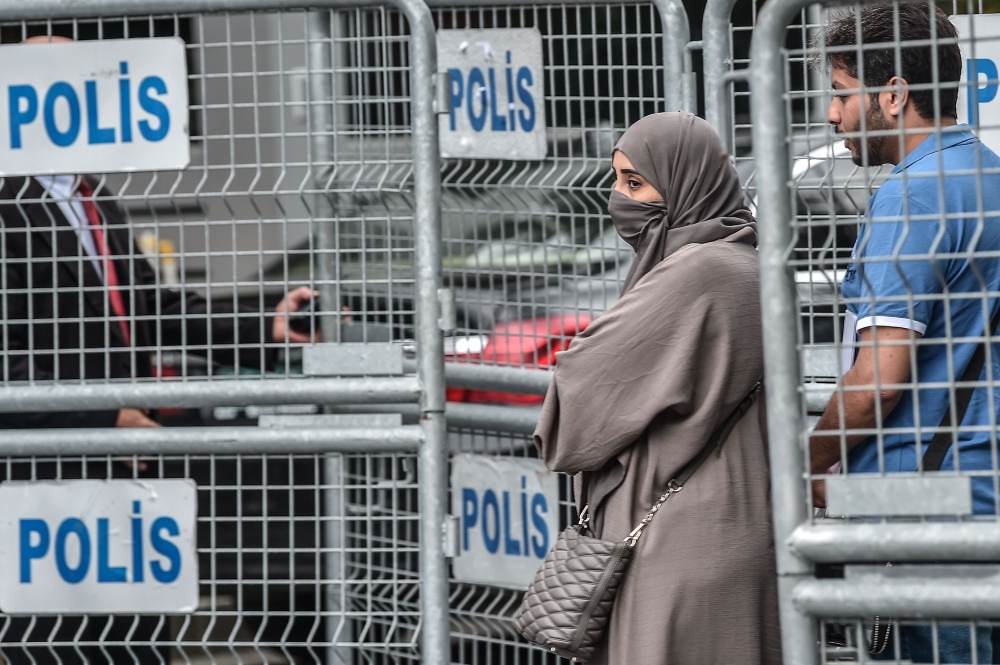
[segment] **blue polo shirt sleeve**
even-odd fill
[[[936,219],[913,220],[913,216],[938,215],[937,211],[911,197],[907,202],[907,219],[904,214],[902,193],[886,192],[885,196],[875,196],[858,245],[856,260],[859,280],[859,301],[852,307],[858,316],[856,331],[873,326],[884,326],[911,329],[922,335],[930,323],[934,301],[923,296],[942,293],[944,285],[944,266],[929,258],[930,253],[948,253],[948,233],[938,239],[941,222]]]

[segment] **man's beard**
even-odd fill
[[[847,139],[848,146],[851,150],[852,160],[857,166],[864,166],[865,162],[862,158],[862,148],[867,147],[867,166],[880,166],[888,162],[886,155],[886,148],[889,141],[895,137],[888,134],[870,136],[869,132],[884,131],[895,129],[885,119],[881,111],[877,96],[866,112],[865,137],[860,136],[861,130],[860,118],[855,127],[847,130],[843,133],[859,134],[857,136]]]

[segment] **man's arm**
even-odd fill
[[[841,421],[841,395],[839,391],[833,395],[810,439],[810,465],[812,474],[823,474],[841,458],[841,440],[840,431],[854,429],[872,429],[879,424],[879,414],[884,421],[899,402],[905,389],[898,385],[909,382],[911,371],[910,355],[911,339],[919,339],[921,334],[909,329],[879,326],[863,329],[860,334],[861,346],[854,365],[842,378],[844,388],[867,387],[871,390],[843,390],[843,421]],[[847,437],[846,445],[848,452],[869,435],[852,435]],[[815,497],[817,506],[825,506],[825,492],[821,486],[816,488]],[[839,432],[824,436],[822,432]],[[871,346],[874,340],[878,343],[878,347]],[[876,390],[876,368],[878,381]]]

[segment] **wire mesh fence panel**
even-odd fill
[[[534,90],[536,104],[544,105],[544,159],[449,158],[443,161],[442,192],[444,283],[455,293],[457,326],[444,342],[448,366],[489,366],[547,372],[575,335],[616,302],[635,252],[616,233],[606,209],[614,179],[611,169],[612,148],[627,126],[646,115],[664,110],[664,36],[659,11],[652,3],[539,4],[493,6],[435,6],[434,13],[438,31],[462,31],[470,52],[481,55],[476,40],[499,34],[474,31],[536,29],[541,37],[542,75]],[[530,576],[487,584],[470,581],[461,560],[454,560],[451,588],[452,660],[461,663],[555,662],[557,658],[527,645],[515,630],[514,616]],[[456,456],[468,454],[529,465],[538,457],[527,427],[515,427],[505,433],[489,423],[452,419],[461,407],[489,406],[525,414],[525,422],[536,420],[545,385],[530,394],[470,383],[449,387],[449,450]],[[477,556],[474,540],[489,539],[489,521],[472,525],[466,485],[452,482],[452,514],[460,521],[461,557]],[[570,477],[559,474],[553,491],[548,545],[575,516]],[[534,524],[521,535],[518,507],[511,526],[534,569],[542,562],[527,546],[537,535]],[[503,37],[491,37],[498,76],[503,76]],[[512,476],[511,500],[516,502],[523,486]],[[487,498],[479,487],[483,520],[487,519]]]
[[[503,161],[480,159],[450,159],[445,162],[443,180],[444,261],[446,282],[455,290],[460,322],[449,350],[466,361],[534,369],[551,367],[553,354],[616,300],[634,252],[616,234],[605,209],[611,186],[611,150],[626,126],[647,114],[663,110],[663,48],[659,14],[652,4],[597,5],[549,4],[436,9],[438,29],[537,28],[542,38],[547,157],[540,161]]]
[[[802,307],[802,324],[806,337],[818,343],[830,343],[842,323],[835,313],[835,294],[843,274],[824,267],[824,261],[835,261],[849,254],[857,237],[857,229],[863,217],[867,200],[884,179],[889,168],[863,169],[852,163],[846,149],[835,140],[834,131],[827,121],[828,83],[802,48],[811,42],[825,23],[826,9],[818,4],[800,10],[785,30],[785,45],[800,52],[786,58],[788,88],[791,92],[786,104],[791,129],[788,135],[791,175],[795,182],[795,206],[797,214],[808,220],[807,231],[800,235],[798,251],[805,261],[795,273],[795,281]],[[726,115],[718,126],[739,174],[751,210],[757,211],[756,163],[752,151],[750,93],[745,77],[722,82],[717,89],[705,91],[707,96],[719,97],[718,113]],[[750,45],[759,8],[756,2],[736,2],[728,5],[731,15],[728,27],[728,57],[722,66],[708,62],[706,66],[746,76],[750,65]],[[821,365],[807,369],[820,381],[829,381],[834,374]]]
[[[35,455],[5,458],[0,481],[40,487],[48,480],[111,479],[147,489],[160,479],[188,479],[198,507],[194,530],[197,600],[191,612],[172,615],[80,612],[0,614],[0,651],[7,662],[292,663],[407,663],[436,650],[424,614],[421,576],[444,561],[419,538],[421,525],[440,518],[426,500],[442,483],[426,468],[418,484],[416,449],[435,438],[390,417],[326,415],[332,403],[417,402],[423,391],[402,355],[427,335],[418,331],[419,271],[415,237],[433,227],[437,213],[415,199],[422,177],[414,165],[417,94],[412,95],[409,22],[403,11],[384,8],[212,12],[208,2],[195,12],[60,19],[59,8],[36,7],[38,19],[0,22],[1,49],[71,48],[161,38],[182,50],[187,106],[170,120],[190,141],[187,167],[152,171],[121,164],[103,174],[92,168],[4,176],[0,182],[0,239],[3,360],[0,412],[5,454]],[[119,137],[152,133],[166,91],[125,60],[93,75],[140,100],[130,112],[122,101]],[[104,107],[80,127],[72,106],[92,99],[81,83],[78,93],[65,83],[61,100],[35,102],[51,136],[67,126],[92,138],[115,113]],[[101,581],[126,582],[106,559],[107,523],[98,521],[94,561]],[[58,558],[59,571],[90,570],[86,528],[78,521],[77,569]],[[142,544],[133,534],[134,574],[141,583]],[[52,534],[62,548],[70,536]],[[73,428],[71,437],[52,428]]]
[[[134,479],[141,483],[156,479],[192,479],[197,483],[198,579],[200,601],[195,612],[179,615],[110,615],[0,616],[0,653],[10,663],[418,663],[418,524],[416,459],[408,455],[315,455],[153,456],[133,460],[131,470],[120,459],[104,456],[3,459],[2,480]]]
[[[489,585],[467,581],[460,577],[452,580],[449,601],[452,635],[452,663],[484,663],[558,662],[559,658],[552,654],[547,654],[525,643],[517,632],[514,621],[527,584]],[[534,459],[537,455],[531,438],[520,435],[467,429],[451,428],[449,436],[450,449],[455,453],[468,453],[487,456],[499,456],[510,459]],[[557,528],[548,530],[549,546],[556,533],[578,518],[573,500],[572,477],[565,474],[557,474],[557,505],[553,507]],[[476,556],[475,547],[468,549],[464,539],[481,537],[465,510],[457,510],[456,515],[461,521],[459,525],[463,541],[459,545],[459,556]],[[540,565],[542,558],[537,556],[544,548],[540,548],[530,560],[532,566]],[[462,492],[463,483],[453,483],[451,493]],[[520,537],[520,526],[516,524],[509,528]],[[486,520],[485,501],[481,512]],[[525,542],[538,535],[534,531]]]
[[[991,111],[996,21],[976,3],[897,3],[806,8],[805,2],[781,2],[763,8],[756,23],[750,63],[753,117],[780,117],[782,126],[753,125],[753,159],[760,242],[777,542],[786,662],[994,662],[991,619],[999,610],[967,590],[996,591],[995,547],[975,548],[969,543],[995,529],[997,509],[996,348],[987,341],[994,332],[1000,271],[996,251],[998,162]]]
[[[174,119],[189,129],[191,158],[187,169],[172,171],[5,178],[3,191],[4,245],[4,386],[126,381],[132,383],[260,377],[275,378],[301,374],[301,347],[322,330],[326,342],[385,342],[414,337],[412,159],[407,26],[399,12],[371,8],[349,11],[232,13],[10,22],[0,26],[7,44],[50,36],[81,41],[173,37],[184,40],[189,106],[187,117]],[[82,227],[81,237],[89,235],[88,190],[92,192],[123,308],[103,297],[103,270],[86,240],[75,241],[73,227]],[[301,311],[287,325],[274,310],[288,293],[301,288],[321,294],[312,301],[292,298]]]

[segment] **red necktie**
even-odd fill
[[[77,189],[79,193],[90,224],[90,228],[98,253],[101,255],[105,282],[111,307],[118,321],[127,344],[131,346],[130,332],[124,300],[120,289],[116,269],[108,245],[105,241],[105,236],[100,216],[94,201],[94,192],[88,183],[82,177]]]

